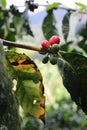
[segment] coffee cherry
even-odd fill
[[[43,50],[44,49],[48,49],[50,46],[49,41],[45,40],[43,40],[41,44]]]
[[[51,45],[52,45],[56,43],[57,44],[61,43],[60,42],[60,40],[59,36],[55,35],[53,36],[49,39],[50,46]]]
[[[52,55],[50,55],[50,63],[53,65],[57,64],[58,56]]]
[[[39,53],[43,55],[44,55],[48,52],[47,51],[46,49],[41,49],[41,51]]]
[[[42,63],[46,64],[49,60],[49,56],[45,56],[42,60]]]
[[[59,51],[59,47],[58,44],[53,44],[50,48],[50,52],[53,54],[55,54]]]

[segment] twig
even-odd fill
[[[66,7],[62,3],[61,6],[58,6],[56,9],[62,9],[62,10],[66,10],[67,11],[77,12],[78,11],[78,13],[81,13],[81,14],[87,14],[87,12],[84,11],[84,12],[83,11],[79,11],[79,9],[72,9],[72,8]],[[38,5],[38,8],[39,6],[44,6],[45,7],[49,6],[50,4],[37,4],[37,3],[33,3]],[[18,8],[22,6],[16,6]],[[25,4],[24,7],[25,7]],[[23,7],[23,6],[22,7]]]
[[[78,11],[78,13],[87,14],[87,12],[83,11],[85,12],[81,11],[78,10],[80,9],[73,9],[68,7],[64,7],[62,4],[62,6],[58,6],[57,9],[67,10],[68,11],[72,11],[73,12]],[[0,9],[1,12],[11,12],[11,10],[9,9],[2,9],[4,8]],[[37,4],[38,6],[42,6],[46,7],[50,5],[46,4],[48,5],[44,4]],[[26,5],[22,5],[20,6],[14,6],[18,8],[22,7],[26,7]],[[35,2],[34,4],[36,4]]]
[[[36,51],[40,52],[38,51],[41,51],[41,47],[37,47],[30,45],[26,45],[20,44],[13,42],[2,39],[1,39],[3,43],[3,45],[11,47],[16,47],[30,50]]]

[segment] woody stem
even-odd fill
[[[39,51],[37,52],[41,51],[41,47],[38,47],[30,45],[26,45],[20,44],[10,41],[2,39],[1,40],[3,44],[3,45],[11,47],[16,47],[30,50]]]

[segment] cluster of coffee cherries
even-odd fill
[[[58,56],[59,46],[58,44],[60,43],[60,39],[59,36],[55,35],[53,36],[49,39],[49,41],[47,40],[43,40],[41,43],[41,52],[40,53],[46,56],[42,59],[42,61],[45,65],[49,60],[51,64],[54,65],[57,63]]]

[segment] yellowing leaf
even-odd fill
[[[42,81],[42,77],[41,74],[36,65],[29,57],[24,54],[20,54],[15,52],[12,52],[8,51],[7,53],[6,51],[6,56],[8,63],[8,70],[11,75],[12,79],[16,79],[17,81],[17,87],[15,93],[19,102],[19,103],[22,107],[25,112],[30,114],[31,115],[32,115],[37,118],[39,118],[43,120],[44,120],[45,106],[45,104],[44,89]]]

